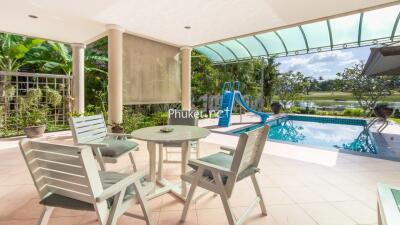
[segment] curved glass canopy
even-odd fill
[[[274,56],[278,57],[341,49],[364,46],[382,43],[389,43],[400,40],[400,5],[393,6],[360,13],[292,27],[258,34],[201,46],[194,48],[199,52],[205,55],[214,63],[226,63],[255,58],[260,57],[270,57]]]

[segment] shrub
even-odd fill
[[[324,111],[320,110],[322,111],[317,111],[316,114],[319,115],[325,116],[330,115],[330,112],[328,111]]]
[[[29,106],[38,105],[40,102],[43,94],[41,89],[29,89],[27,92],[26,98],[25,96],[27,106]]]
[[[265,111],[263,112],[272,112],[271,106],[270,105],[266,105],[268,106],[265,106],[263,110]]]
[[[308,113],[313,115],[316,114],[316,110],[314,109],[310,109]]]
[[[210,114],[210,118],[219,118],[219,116],[218,112],[214,112]]]
[[[123,118],[123,124],[122,124],[125,133],[129,133],[140,128],[145,127],[145,120],[146,118],[143,114],[139,113],[133,113],[129,111],[125,110],[124,109]]]
[[[290,109],[291,114],[292,113],[299,114],[311,114],[313,115],[317,113],[317,110],[312,108],[305,108],[294,106],[293,105]]]
[[[333,115],[336,116],[344,116],[343,112],[333,111]]]
[[[364,115],[364,113],[363,109],[359,108],[353,108],[355,109],[348,108],[344,110],[343,113],[344,116],[347,116],[360,117]]]
[[[56,107],[60,105],[62,100],[62,97],[59,92],[53,89],[47,88],[46,87],[46,92],[48,100],[48,102],[51,106]]]
[[[290,108],[290,111],[291,113],[300,114],[302,113],[302,111],[300,107],[298,107],[294,106]]]
[[[31,89],[27,91],[27,96],[19,99],[19,105],[18,112],[17,112],[22,119],[21,122],[22,127],[26,127],[43,125],[46,124],[47,120],[48,106],[46,105],[41,104],[41,99],[42,101],[43,94],[41,89]]]
[[[158,112],[156,113],[151,116],[151,120],[153,120],[156,126],[157,125],[166,125],[168,122],[168,112]]]
[[[133,131],[141,128],[153,126],[166,125],[168,121],[168,112],[158,112],[150,116],[146,116],[140,113],[136,113],[131,109],[125,109],[123,113],[123,121],[122,126],[124,130],[125,133],[129,133]]]

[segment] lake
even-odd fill
[[[359,105],[357,101],[344,101],[324,100],[301,100],[303,101],[298,101],[293,105],[295,106],[303,108],[309,107],[310,108],[315,108],[319,110],[330,111],[341,111],[347,108],[359,108]],[[398,102],[383,102],[391,107],[395,108],[400,109],[400,101]]]

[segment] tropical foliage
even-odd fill
[[[363,110],[365,115],[367,116],[371,115],[373,109],[376,105],[379,100],[384,96],[389,94],[393,83],[391,79],[384,77],[379,77],[369,76],[362,74],[364,66],[363,61],[349,68],[346,68],[344,72],[337,74],[340,79],[340,87],[344,90],[350,90],[352,94],[356,99],[358,103]]]
[[[192,55],[192,99],[195,106],[199,109],[209,112],[212,97],[220,95],[221,89],[224,82],[240,81],[240,91],[251,101],[263,102],[259,110],[267,109],[274,100],[280,102],[286,111],[327,115],[338,115],[359,116],[361,111],[370,116],[372,108],[386,95],[392,94],[394,88],[400,86],[400,78],[374,78],[361,75],[363,64],[359,63],[338,74],[337,79],[325,80],[321,77],[316,78],[294,71],[285,72],[279,71],[279,64],[275,58],[254,58],[247,61],[218,65],[214,65],[203,55],[193,50]],[[0,33],[0,71],[18,72],[33,72],[72,75],[72,51],[70,46],[66,44]],[[106,115],[107,109],[107,72],[108,68],[107,49],[107,38],[103,38],[87,46],[85,53],[85,100],[88,113],[102,113]],[[351,94],[359,103],[361,109],[351,109],[338,112],[318,111],[314,109],[304,109],[290,106],[304,96],[309,96],[316,92],[332,92],[342,91]],[[165,123],[165,112],[170,108],[178,108],[179,104],[166,104],[162,105],[140,105],[124,108],[124,128],[129,131],[145,126]],[[16,92],[16,88],[8,80],[0,80],[0,96],[4,103],[0,108],[0,114],[8,115],[10,102]],[[43,95],[55,102],[62,102],[66,100],[59,96],[60,90],[42,89]],[[0,116],[0,125],[13,123],[12,119]],[[32,112],[32,115],[40,119],[43,113]],[[28,101],[28,99],[22,99],[19,101]]]
[[[220,95],[221,90],[223,83],[228,82],[239,81],[241,84],[240,89],[248,97],[255,99],[262,96],[265,105],[269,105],[272,101],[273,95],[273,85],[279,74],[278,68],[279,64],[275,62],[275,58],[264,59],[260,58],[256,58],[252,60],[230,64],[214,65],[203,55],[195,51],[192,53],[192,85],[193,103],[199,108],[203,108],[203,103],[207,112],[209,111],[210,99],[211,96]],[[205,103],[200,99],[205,96],[206,100]]]
[[[72,51],[69,45],[66,44],[25,37],[9,34],[0,33],[0,71],[11,72],[25,72],[42,73],[72,75]],[[21,97],[21,92],[19,92],[19,97],[15,99],[16,87],[10,80],[11,76],[0,76],[0,96],[2,103],[0,111],[0,121],[2,130],[0,136],[2,136],[6,133],[11,134],[18,134],[18,128],[29,125],[39,124],[43,124],[52,113],[56,114],[61,112],[54,111],[55,106],[60,105],[63,101],[72,100],[68,95],[65,99],[59,94],[70,89],[68,81],[65,85],[59,84],[55,90],[45,87],[27,90],[26,97]],[[105,38],[87,46],[85,53],[85,77],[88,82],[86,86],[86,96],[89,107],[98,112],[106,112],[105,98],[107,99],[106,91],[107,83],[107,39]],[[48,105],[38,104],[32,104],[33,92],[38,93],[42,91]],[[54,126],[57,126],[57,116],[52,116],[55,121]],[[36,95],[37,99],[41,99],[40,95]]]
[[[10,34],[0,33],[0,71],[4,71],[15,72],[20,70],[20,68],[31,63],[35,57],[35,53],[39,47],[44,41],[39,39],[33,39],[20,36],[12,35]]]
[[[304,76],[302,73],[289,71],[289,72],[281,74],[276,80],[274,89],[275,93],[278,97],[282,105],[284,110],[287,111],[289,104],[290,106],[293,102],[297,100],[301,93],[304,93],[306,85],[305,81]]]

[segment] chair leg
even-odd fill
[[[169,160],[169,156],[168,158],[169,154],[168,149],[169,148],[165,147],[165,162],[168,162]]]
[[[197,187],[199,181],[202,176],[203,172],[203,169],[201,168],[199,168],[196,173],[195,177],[191,184],[189,192],[186,198],[184,208],[181,217],[181,222],[184,222],[186,219],[187,215],[191,202],[192,199],[194,195],[196,187]]]
[[[251,174],[251,179],[255,190],[257,195],[260,199],[260,202],[259,202],[262,213],[262,215],[266,216],[267,214],[267,212],[264,200],[258,184],[257,178],[256,177],[254,173],[252,176]]]
[[[139,182],[135,182],[134,184],[137,195],[137,198],[141,207],[144,219],[145,219],[147,225],[154,225],[154,222],[153,224],[152,220],[151,216],[149,212],[150,212],[148,207],[147,202],[145,195],[142,190],[141,188],[141,184]]]
[[[381,216],[379,203],[377,203],[377,213],[378,221],[378,225],[383,225],[382,222],[382,217]]]
[[[134,158],[133,152],[129,152],[129,157],[133,168],[133,172],[137,172],[137,169],[136,164]]]
[[[196,159],[200,158],[200,141],[197,141],[196,147],[195,152],[196,150]]]
[[[101,153],[100,149],[97,147],[93,149],[93,150],[95,154],[95,156],[99,164],[100,168],[102,171],[106,171],[106,166]]]
[[[45,206],[40,217],[39,222],[38,220],[38,225],[47,225],[49,221],[49,220],[54,208],[53,207],[49,207]]]
[[[159,153],[158,168],[158,173],[157,178],[158,180],[162,180],[163,174],[163,145],[161,144],[159,144]]]
[[[123,201],[123,199],[125,195],[126,190],[127,189],[123,190],[119,193],[113,198],[113,203],[110,210],[107,222],[107,225],[116,225],[119,218],[120,211],[121,209],[121,205]]]
[[[224,207],[229,224],[230,225],[235,225],[236,218],[235,217],[232,211],[227,194],[226,194],[225,190],[221,177],[218,173],[214,172],[212,172],[214,179],[219,190],[219,194]]]

